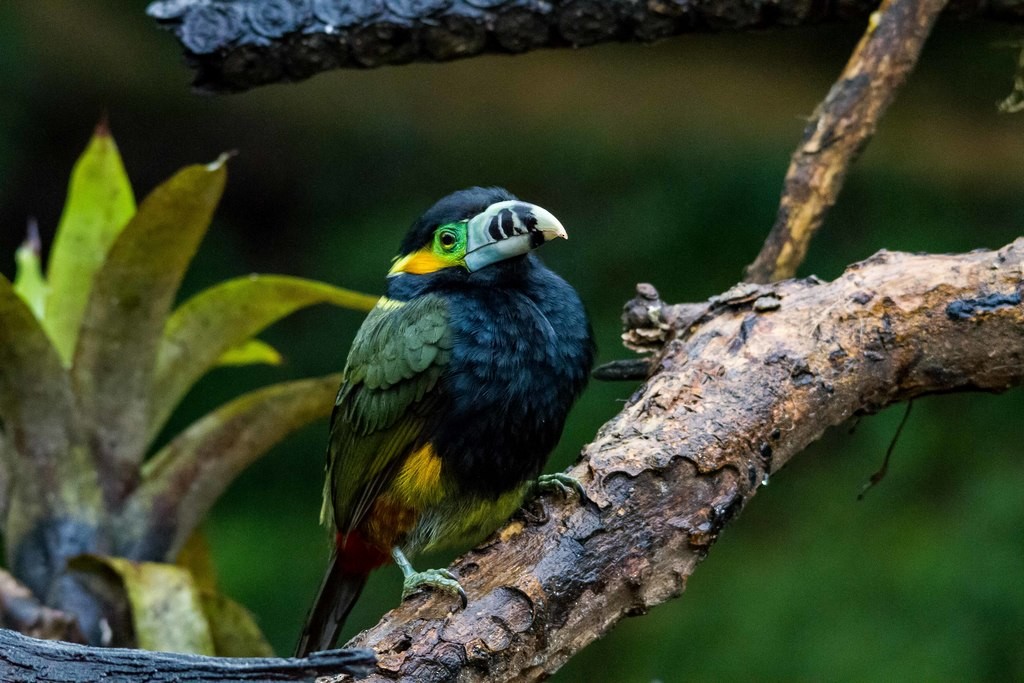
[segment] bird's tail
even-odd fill
[[[368,570],[356,571],[344,567],[336,549],[332,554],[325,576],[315,601],[308,615],[295,652],[295,657],[307,657],[310,653],[332,648],[345,621],[363,589],[368,577]]]

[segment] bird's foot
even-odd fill
[[[463,608],[467,607],[468,599],[466,593],[454,575],[446,569],[432,569],[408,574],[404,577],[402,596],[403,601],[418,590],[422,588],[430,588],[459,596]]]
[[[539,476],[535,483],[537,491],[541,493],[554,492],[560,493],[563,497],[567,497],[574,491],[581,501],[586,501],[587,497],[580,481],[574,477],[561,473],[555,473],[553,474],[544,474]]]

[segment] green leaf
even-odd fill
[[[134,562],[123,558],[93,555],[81,555],[68,562],[73,569],[102,575],[105,570],[113,572],[121,583],[130,606],[137,647],[147,650],[209,655],[214,655],[214,641],[200,594],[190,573],[185,569],[174,565],[148,562]]]
[[[135,199],[116,145],[105,124],[100,123],[89,144],[73,169],[66,202],[50,256],[48,273],[51,289],[46,311],[46,327],[64,363],[69,364],[73,355],[80,325],[95,275],[113,242],[135,211]]]
[[[157,362],[157,375],[150,435],[154,437],[175,407],[192,385],[217,364],[227,351],[245,342],[269,325],[298,310],[316,304],[324,303],[367,312],[375,305],[378,298],[314,281],[295,277],[275,275],[252,275],[220,283],[198,294],[180,306],[168,321]]]
[[[88,454],[75,427],[75,408],[69,377],[41,324],[7,279],[0,275],[0,417],[9,447],[5,451],[10,476],[17,478],[18,486],[12,489],[11,513],[6,522],[4,539],[10,551],[40,518],[57,514],[73,514],[79,519],[88,520],[96,517],[98,506],[98,487]]]
[[[48,287],[41,270],[40,254],[41,245],[37,226],[33,220],[29,225],[28,234],[25,240],[15,252],[16,274],[14,285],[15,290],[29,306],[36,318],[43,320],[48,292]]]
[[[149,432],[150,405],[157,355],[169,311],[185,271],[209,225],[214,210],[222,194],[226,175],[224,157],[213,164],[188,166],[151,192],[114,242],[103,265],[96,274],[79,333],[72,371],[85,423],[92,431],[89,438],[100,464],[123,473],[131,471],[143,458]],[[123,491],[111,490],[112,496],[119,497]],[[104,478],[116,483],[117,476]]]
[[[238,603],[220,594],[205,593],[201,595],[203,606],[212,634],[216,655],[223,657],[274,657],[275,653],[256,623],[255,618],[247,609]]]
[[[217,360],[216,366],[240,366],[261,364],[277,366],[283,364],[283,357],[274,347],[258,339],[250,339],[225,351]]]
[[[127,503],[124,520],[140,538],[146,538],[148,547],[164,547],[168,558],[175,558],[188,538],[218,498],[238,474],[288,434],[316,419],[330,415],[341,378],[339,374],[277,384],[245,394],[198,420],[145,463],[142,468],[142,483]]]

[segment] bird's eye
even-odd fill
[[[444,249],[448,250],[454,247],[457,241],[457,239],[454,233],[447,231],[443,231],[439,237],[439,242]]]

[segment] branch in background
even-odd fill
[[[590,502],[542,500],[541,522],[514,519],[485,544],[460,558],[450,568],[470,595],[468,608],[450,614],[454,601],[441,595],[418,596],[387,614],[378,625],[355,638],[350,645],[375,649],[379,662],[376,680],[540,681],[622,619],[679,595],[724,526],[742,509],[765,480],[829,428],[854,416],[926,394],[959,391],[1000,391],[1024,383],[1024,237],[1000,250],[954,255],[917,255],[883,252],[850,267],[832,284],[810,279],[785,281],[768,287],[746,285],[704,305],[705,313],[694,321],[693,306],[665,306],[649,284],[628,308],[640,312],[626,337],[650,345],[657,336],[664,340],[651,378],[583,451],[581,462],[568,472],[582,481]]]
[[[364,68],[418,61],[444,61],[487,53],[520,53],[542,47],[576,47],[614,40],[647,42],[687,32],[734,31],[861,19],[875,6],[862,0],[837,0],[833,2],[808,2],[804,0],[645,0],[626,2],[619,0],[159,0],[150,4],[147,13],[175,32],[196,71],[195,87],[210,91],[242,91],[264,84],[305,79],[316,73],[337,68]],[[956,0],[953,5],[957,15],[1024,22],[1024,6],[1014,0],[994,0],[984,3]]]
[[[251,681],[312,681],[318,676],[343,673],[360,676],[373,666],[372,654],[364,650],[334,650],[317,653],[305,659],[247,658],[221,658],[114,648],[97,648],[63,642],[39,640],[0,628],[0,680],[27,683],[83,683],[102,680],[144,680],[152,683],[173,682],[185,680],[195,683],[216,682],[221,683]]]
[[[879,10],[871,16],[868,28],[843,71],[805,129],[802,142],[793,155],[786,176],[776,221],[761,251],[745,273],[747,281],[765,283],[793,277],[805,257],[811,239],[836,201],[850,167],[874,135],[878,123],[913,69],[926,39],[947,0],[884,0]]]

